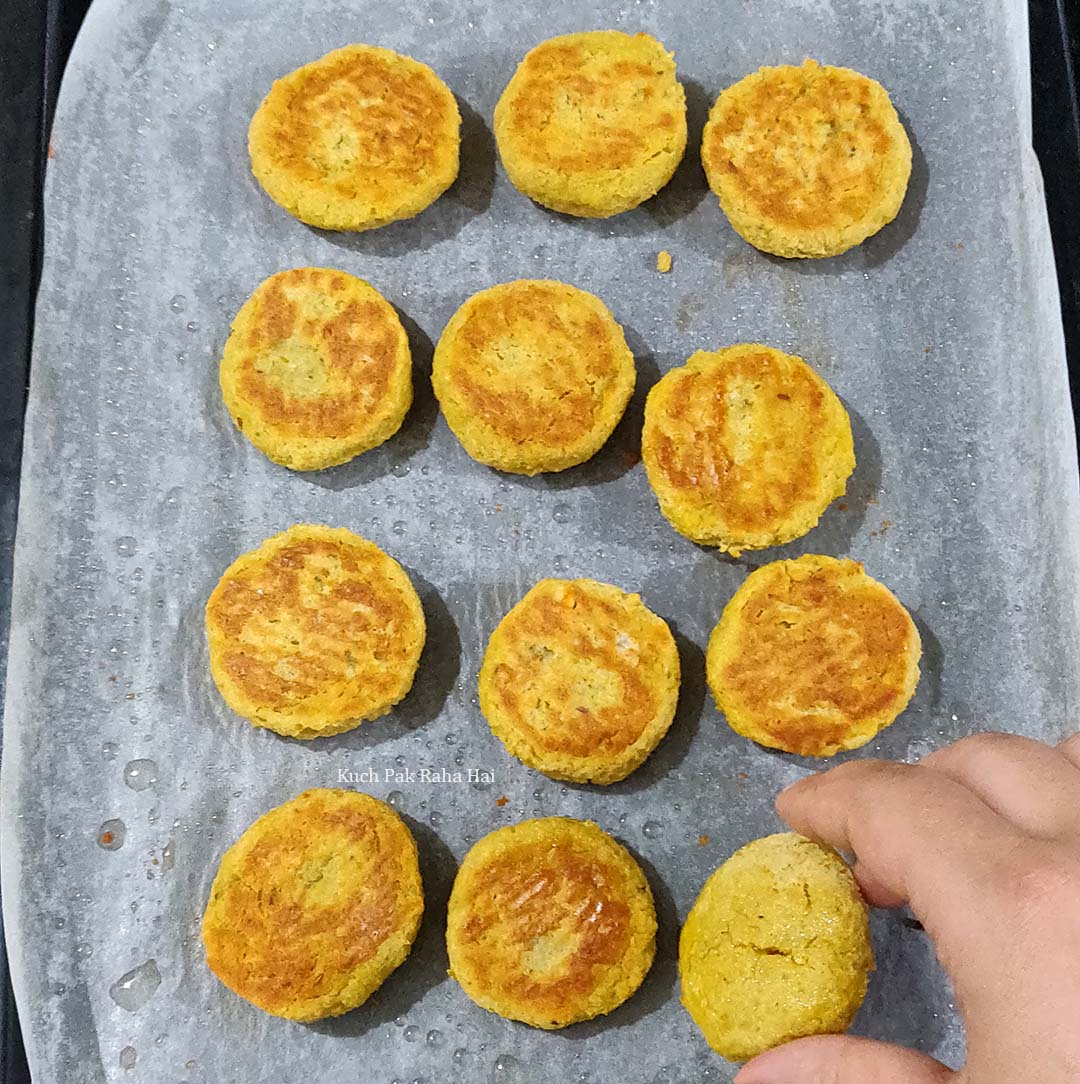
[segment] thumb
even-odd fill
[[[799,1039],[765,1052],[748,1062],[735,1077],[735,1084],[947,1084],[955,1075],[941,1063],[921,1053],[899,1046],[854,1037],[829,1035]]]

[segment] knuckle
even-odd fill
[[[994,731],[989,731],[970,735],[957,742],[954,747],[970,750],[992,752],[999,751],[1009,751],[1019,746],[1028,744],[1029,739],[1010,733]]]
[[[1022,856],[1003,861],[998,868],[993,889],[1008,910],[1029,926],[1033,920],[1041,922],[1071,919],[1074,923],[1080,915],[1080,859],[1060,848],[1042,847],[1036,849],[1029,840]]]
[[[1080,754],[1080,730],[1062,741],[1057,748],[1067,755],[1075,755]]]
[[[966,763],[1001,754],[1009,755],[1015,753],[1020,747],[1028,745],[1029,740],[1016,735],[1000,732],[984,732],[966,737],[930,755],[927,759],[929,767],[936,763]]]

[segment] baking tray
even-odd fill
[[[1076,467],[1051,252],[1031,140],[1025,14],[1017,4],[795,2],[761,16],[742,4],[549,5],[542,13],[492,4],[381,7],[254,2],[141,3],[98,0],[77,45],[57,113],[17,549],[3,785],[5,919],[31,1063],[40,1079],[151,1080],[429,1079],[731,1079],[677,1003],[676,930],[705,877],[737,844],[775,828],[772,794],[816,764],[764,751],[731,735],[703,690],[701,648],[718,613],[751,566],[798,552],[852,553],[895,590],[917,616],[926,647],[923,679],[911,710],[859,754],[909,759],[968,731],[996,726],[1046,737],[1063,735],[1079,707]],[[550,216],[513,191],[497,167],[486,117],[524,48],[549,34],[597,26],[651,30],[675,50],[689,99],[692,141],[713,93],[758,64],[816,57],[869,72],[890,88],[916,145],[912,188],[899,220],[857,251],[823,263],[783,263],[750,250],[723,223],[692,152],[670,186],[646,207],[604,223]],[[337,785],[341,772],[417,770],[491,768],[494,783],[430,785],[389,779],[365,788],[398,802],[420,840],[430,907],[413,956],[368,1005],[340,1020],[309,1027],[275,1021],[228,994],[205,970],[196,928],[219,854],[259,813],[310,785]],[[345,524],[377,541],[406,564],[423,595],[432,635],[416,690],[392,717],[306,746],[253,731],[224,708],[208,680],[200,609],[231,557],[297,519]],[[606,1019],[543,1035],[481,1012],[445,976],[440,915],[456,862],[479,835],[523,816],[557,813],[593,817],[633,848],[652,878],[662,925],[657,963],[639,994]],[[658,515],[635,455],[644,390],[694,349],[756,338],[808,357],[848,403],[860,462],[847,495],[806,539],[733,562],[677,538]],[[637,590],[678,629],[687,679],[671,735],[638,774],[610,789],[567,787],[525,770],[490,736],[474,702],[475,671],[490,628],[531,583],[545,574],[590,575]],[[467,459],[439,418],[424,379],[433,340],[461,300],[484,285],[522,275],[559,277],[600,294],[623,323],[639,361],[640,390],[610,445],[589,465],[550,479],[502,478]],[[310,231],[275,209],[249,178],[243,146],[247,120],[273,77],[349,39],[376,41],[430,61],[460,97],[465,123],[462,180],[419,219],[352,238]],[[216,362],[233,312],[263,275],[303,263],[336,265],[370,280],[403,310],[417,356],[417,402],[402,432],[381,449],[328,473],[294,476],[264,461],[233,429],[216,395]],[[927,940],[893,914],[874,917],[879,966],[856,1030],[917,1045],[955,1063],[963,1041]],[[101,824],[122,821],[124,845],[108,852],[97,845]],[[669,277],[653,270],[660,247],[676,257]]]

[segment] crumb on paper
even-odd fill
[[[924,354],[928,354],[932,352],[933,347],[930,345],[926,345],[923,350]]]
[[[55,158],[55,154],[53,144],[50,139],[47,146],[47,157],[50,161]]]
[[[625,466],[629,469],[636,465],[641,459],[640,449],[632,449],[624,452],[622,457]]]
[[[131,701],[137,699],[137,694],[133,692],[128,692],[130,693],[125,694],[125,699]]]
[[[509,800],[507,796],[503,795],[496,799],[496,805],[501,808],[508,804]]]
[[[503,510],[503,505],[500,503],[495,503],[494,508],[497,513],[501,513]]]
[[[666,250],[661,250],[658,254],[656,260],[656,268],[659,273],[667,273],[671,271],[673,260],[670,252]]]
[[[848,505],[846,502],[842,502],[837,505],[839,511],[844,512],[848,511]]]
[[[710,837],[705,834],[701,834],[698,838],[698,846],[704,846],[708,845],[710,841]]]

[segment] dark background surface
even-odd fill
[[[33,324],[33,304],[40,267],[41,188],[48,151],[48,132],[63,66],[90,0],[1,0],[0,5],[0,241],[0,317],[0,517],[0,704],[2,697],[22,436]],[[1080,152],[1080,9],[1076,0],[1029,0],[1033,91],[1034,144],[1042,167],[1059,281],[1074,413],[1080,419]],[[0,941],[0,1084],[20,1084],[29,1080],[7,970],[6,954]]]

